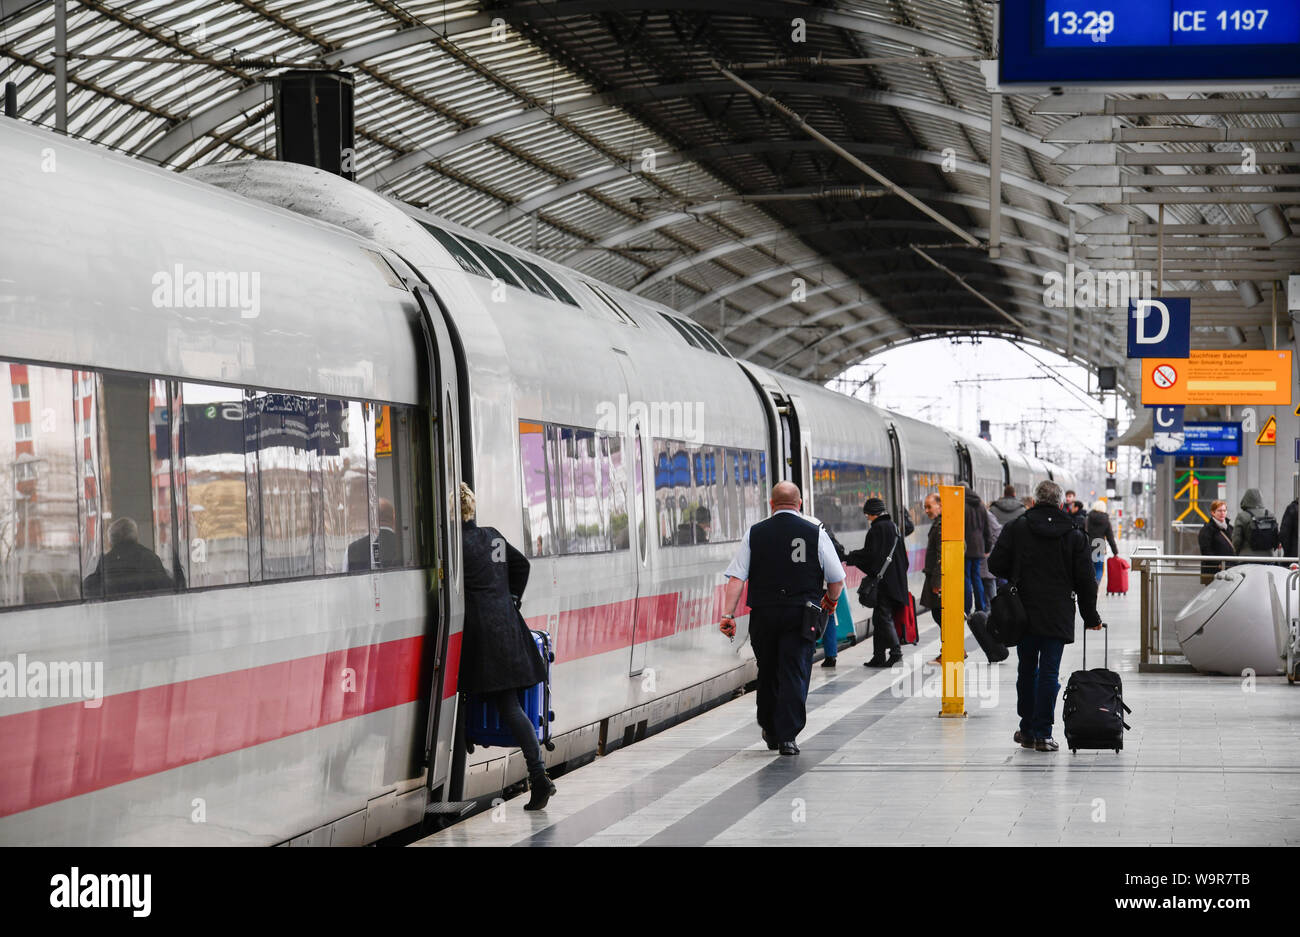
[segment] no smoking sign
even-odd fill
[[[1171,365],[1163,364],[1156,368],[1152,374],[1152,380],[1156,387],[1163,389],[1171,388],[1177,382],[1177,372]]]

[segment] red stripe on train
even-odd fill
[[[77,701],[0,718],[0,817],[417,700],[423,637],[412,637],[108,696],[94,710]]]

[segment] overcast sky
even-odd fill
[[[999,339],[981,339],[979,344],[943,339],[915,343],[890,350],[853,368],[827,386],[892,410],[970,435],[978,435],[980,419],[991,420],[990,434],[994,445],[1033,454],[1036,439],[1039,456],[1071,468],[1085,483],[1079,495],[1103,496],[1105,417],[1114,415],[1115,395],[1107,392],[1103,409],[1087,370],[1049,352]],[[1125,488],[1126,460],[1137,470],[1135,450],[1122,446],[1119,451],[1121,487]],[[1126,430],[1132,416],[1120,402],[1119,432]],[[873,385],[859,386],[874,371]]]

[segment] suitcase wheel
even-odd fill
[[[550,651],[548,654],[548,662],[553,663],[555,659],[554,651]]]
[[[548,711],[547,718],[547,722],[555,722],[555,715],[553,711]]]
[[[554,751],[555,746],[552,741],[548,741],[543,744],[547,751]]]
[[[467,754],[473,754],[475,750],[475,745],[471,742],[467,742],[466,746],[466,750]]]

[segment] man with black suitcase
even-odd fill
[[[1013,739],[1023,747],[1045,752],[1060,750],[1052,735],[1059,684],[1059,668],[1065,645],[1074,641],[1075,599],[1086,626],[1095,631],[1103,626],[1096,607],[1097,591],[1087,537],[1061,508],[1061,486],[1046,480],[1035,488],[1035,505],[1005,527],[988,561],[989,570],[1016,586],[1027,617],[1029,631],[1018,641],[1017,709],[1021,724]]]
[[[798,487],[784,480],[773,487],[770,502],[772,516],[750,527],[728,569],[720,631],[733,639],[736,633],[734,616],[745,582],[749,581],[750,639],[758,669],[757,718],[769,750],[779,750],[782,756],[799,754],[796,738],[806,722],[806,701],[817,635],[804,634],[805,608],[811,605],[833,614],[846,576],[825,527],[799,514],[802,502]]]

